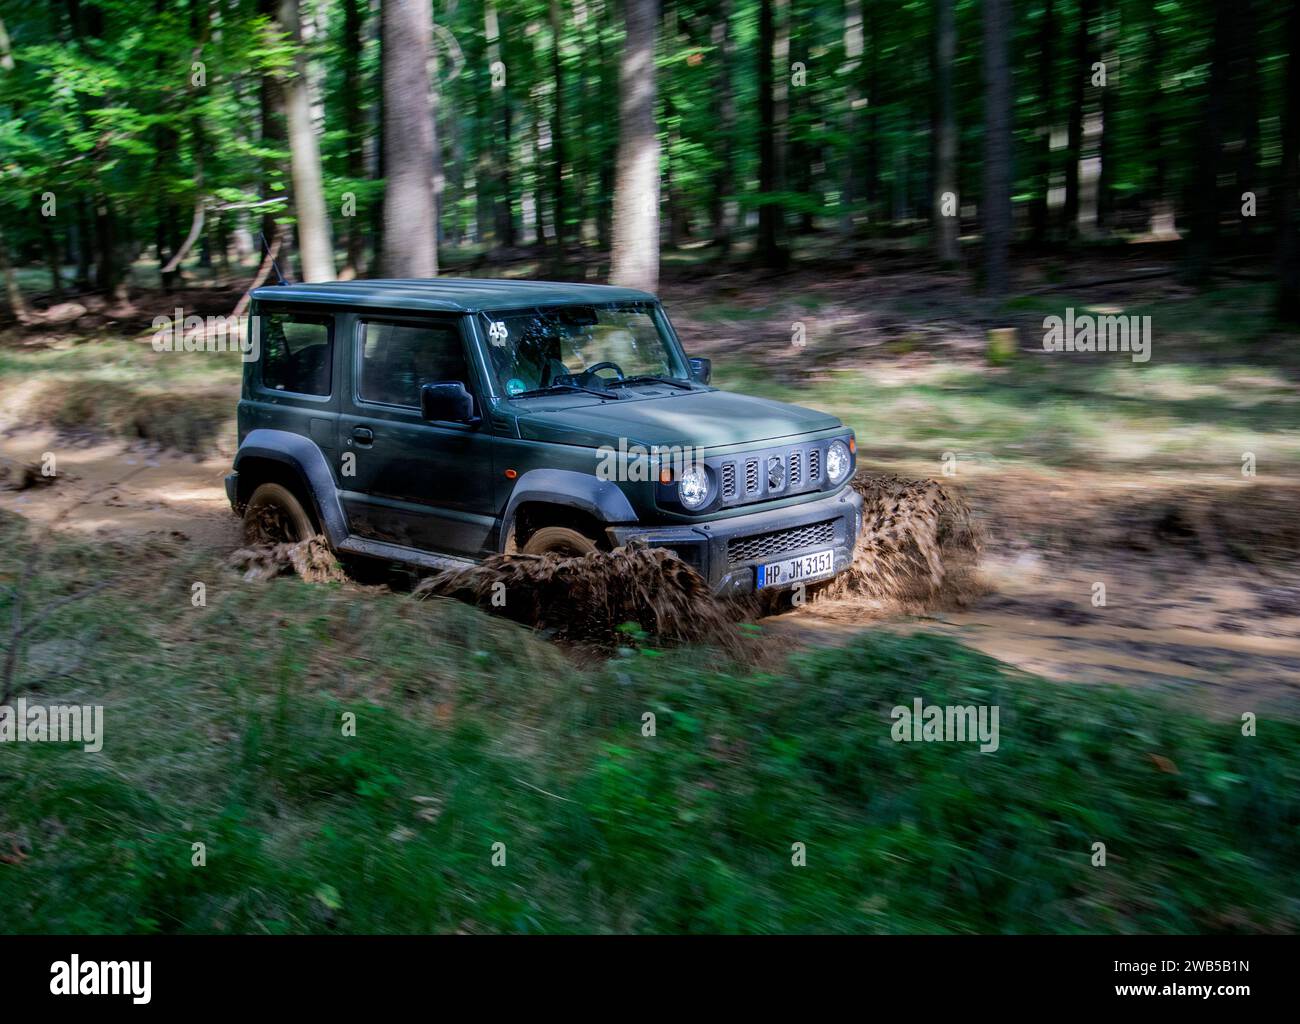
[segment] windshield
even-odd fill
[[[490,360],[498,391],[510,396],[552,387],[579,385],[598,388],[615,379],[649,376],[688,380],[688,369],[670,338],[662,316],[653,305],[647,304],[568,305],[484,314]]]

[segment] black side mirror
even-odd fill
[[[706,385],[710,383],[711,377],[711,358],[693,357],[689,359],[690,370],[692,377],[698,382]]]
[[[480,420],[474,413],[474,400],[461,381],[427,383],[423,385],[420,392],[422,418],[426,420],[475,424]]]

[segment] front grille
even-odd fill
[[[820,449],[812,449],[809,453],[809,482],[816,482],[820,476]]]
[[[757,492],[759,483],[758,474],[758,464],[757,460],[751,459],[746,463],[746,493],[751,494]]]
[[[801,481],[801,453],[797,450],[790,452],[789,461],[789,482],[791,487],[797,487]]]
[[[765,560],[786,553],[818,545],[828,545],[834,543],[835,529],[835,519],[819,523],[747,537],[731,539],[728,543],[728,560],[731,565],[747,562]]]
[[[730,499],[735,497],[736,489],[736,468],[734,463],[726,463],[722,469],[722,495],[724,499]]]

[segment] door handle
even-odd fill
[[[373,442],[374,434],[370,428],[358,426],[353,428],[352,435],[359,445],[369,445]]]

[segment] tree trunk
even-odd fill
[[[935,77],[937,92],[937,110],[935,140],[935,184],[933,202],[937,254],[940,261],[951,265],[959,260],[958,238],[959,216],[956,210],[945,216],[945,194],[951,194],[955,204],[957,197],[957,135],[952,88],[953,69],[956,49],[956,36],[953,0],[937,0],[937,14],[935,38]]]
[[[1285,323],[1300,324],[1300,0],[1291,0],[1286,22],[1286,47],[1288,51],[1285,88],[1285,113],[1283,123],[1283,156],[1279,175],[1278,290],[1276,308],[1279,319]]]
[[[432,18],[429,0],[388,0],[381,9],[383,42],[384,140],[387,186],[384,202],[384,274],[398,278],[428,278],[438,275],[433,174],[434,128],[430,103],[429,57]]]
[[[985,151],[984,162],[983,229],[985,289],[990,296],[1003,296],[1007,289],[1007,256],[1011,232],[1011,77],[1007,57],[1008,37],[1010,29],[1009,0],[984,0]]]
[[[1044,0],[1043,13],[1038,34],[1038,86],[1039,98],[1042,105],[1041,138],[1036,150],[1036,193],[1031,206],[1032,237],[1036,245],[1043,245],[1047,241],[1050,220],[1049,199],[1051,188],[1051,148],[1054,117],[1054,82],[1052,62],[1055,18],[1054,0]]]
[[[1173,235],[1172,210],[1168,201],[1168,172],[1169,164],[1165,142],[1165,112],[1162,86],[1164,45],[1160,37],[1158,19],[1160,15],[1153,10],[1147,34],[1147,55],[1143,64],[1146,111],[1146,135],[1152,150],[1152,175],[1149,190],[1149,231],[1155,235]]]
[[[567,216],[565,197],[565,156],[563,123],[564,115],[564,85],[561,49],[562,21],[559,0],[550,0],[549,15],[552,38],[551,67],[554,91],[553,117],[551,126],[553,211],[556,243],[556,266],[562,269],[565,263],[566,224]]]
[[[0,233],[0,274],[3,278],[7,300],[11,313],[21,323],[27,323],[29,318],[27,308],[9,257],[7,248],[2,233]]]
[[[732,0],[718,0],[712,32],[716,71],[714,86],[719,112],[719,124],[715,139],[715,161],[710,208],[711,232],[719,255],[725,257],[731,252],[733,226],[727,202],[735,190],[735,166],[734,157],[736,110],[733,86],[732,64],[734,51],[734,36],[731,30]]]
[[[77,240],[77,274],[75,283],[78,290],[85,291],[89,290],[92,284],[92,266],[94,262],[92,224],[89,212],[90,202],[83,196],[77,198],[77,220],[76,224]]]
[[[431,29],[429,48],[429,78],[430,82],[429,107],[433,143],[432,152],[433,209],[435,255],[443,240],[443,209],[446,179],[443,155],[444,137],[442,126],[445,122],[441,106],[441,95],[438,87],[439,79],[439,66],[437,48],[433,41]]]
[[[280,26],[295,47],[294,76],[284,83],[285,109],[290,149],[292,178],[302,274],[304,281],[334,281],[336,276],[330,224],[325,205],[319,147],[312,123],[306,60],[303,50],[299,14],[299,0],[282,0],[279,9]]]
[[[58,241],[50,223],[50,219],[42,215],[40,198],[38,196],[34,203],[34,210],[37,220],[47,264],[51,277],[51,286],[54,297],[61,298],[63,294],[62,267],[62,255]]]
[[[1239,0],[1238,11],[1236,67],[1234,73],[1237,112],[1235,120],[1240,127],[1240,145],[1237,164],[1238,202],[1242,193],[1249,191],[1258,195],[1258,167],[1260,138],[1259,123],[1259,85],[1257,52],[1260,44],[1257,25],[1257,11],[1254,0]],[[1243,240],[1250,237],[1253,218],[1240,217],[1240,233]]]
[[[1067,130],[1064,217],[1068,237],[1077,235],[1080,204],[1080,179],[1079,168],[1082,152],[1083,121],[1085,88],[1091,77],[1090,44],[1090,30],[1097,0],[1080,0],[1072,57],[1068,65],[1071,85],[1069,119]]]
[[[341,97],[344,115],[346,158],[346,173],[352,183],[361,181],[365,175],[364,142],[365,126],[361,95],[361,55],[363,43],[363,0],[343,0],[344,34],[344,46],[341,56],[343,79]],[[363,219],[355,209],[348,221],[345,266],[348,277],[360,274],[364,253],[364,238]]]
[[[785,265],[782,225],[784,210],[773,197],[780,187],[780,144],[777,87],[774,75],[774,52],[777,40],[776,24],[773,7],[776,0],[761,0],[759,11],[758,70],[759,142],[759,190],[763,197],[759,213],[758,258],[763,267],[780,268]]]
[[[867,201],[867,218],[869,225],[878,212],[878,202],[882,191],[880,181],[881,150],[880,141],[881,121],[879,109],[882,104],[880,85],[880,72],[882,63],[880,53],[881,24],[880,3],[867,3],[867,70],[866,81],[868,110],[867,143],[865,158],[865,174],[864,197]]]
[[[1105,11],[1099,54],[1107,69],[1107,84],[1101,91],[1101,135],[1099,143],[1099,172],[1097,182],[1097,226],[1104,229],[1110,225],[1113,208],[1113,194],[1116,175],[1115,158],[1117,131],[1114,122],[1117,105],[1117,90],[1120,86],[1120,79],[1112,78],[1117,68],[1117,32],[1114,21],[1119,15],[1117,5],[1112,1],[1111,6]]]
[[[262,147],[266,149],[284,150],[286,139],[284,116],[284,94],[279,79],[270,73],[261,77],[259,96]],[[261,174],[263,199],[272,199],[272,183],[280,162],[276,157],[268,156],[262,160]],[[261,231],[268,247],[280,234],[276,212],[266,211],[261,218]],[[271,18],[275,17],[278,0],[259,0],[258,13]],[[286,268],[290,266],[290,253],[286,244],[289,232],[285,232],[279,252]],[[258,246],[259,255],[263,247]]]
[[[852,238],[855,229],[853,207],[859,192],[855,143],[859,135],[857,110],[860,97],[860,72],[864,47],[864,0],[844,0],[843,41],[845,57],[844,73],[846,78],[843,123],[845,143],[842,159],[841,178],[841,233],[847,238]]]
[[[655,119],[656,75],[654,60],[658,0],[625,0],[626,40],[620,68],[620,127],[618,152],[616,160],[610,282],[653,292],[657,289],[659,268],[659,220],[660,150]]]
[[[486,97],[486,133],[480,133],[475,179],[482,198],[478,206],[483,212],[481,234],[491,233],[495,247],[514,248],[517,241],[511,191],[513,187],[511,173],[513,118],[510,105],[510,78],[499,84],[492,83],[502,57],[504,39],[500,27],[500,18],[494,3],[484,3],[484,37],[487,43],[487,75],[490,84]]]
[[[1231,58],[1231,23],[1235,15],[1231,0],[1215,0],[1210,74],[1203,98],[1192,179],[1191,210],[1191,232],[1187,248],[1185,279],[1190,285],[1203,286],[1209,282],[1218,245],[1219,198],[1218,177],[1223,131],[1224,92],[1228,84],[1228,65]]]
[[[101,190],[95,199],[95,226],[98,261],[96,269],[96,287],[106,298],[120,300],[126,297],[122,270],[119,264],[117,251],[116,220],[111,198]]]

